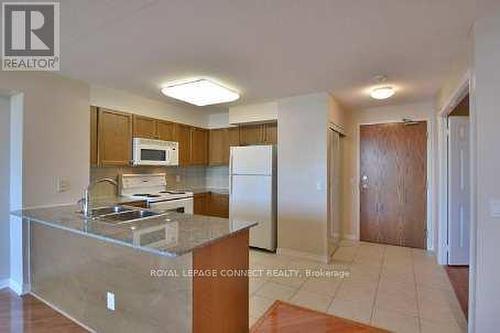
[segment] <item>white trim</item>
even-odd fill
[[[359,237],[355,234],[347,234],[343,235],[342,239],[346,240],[357,241],[359,240]]]
[[[312,253],[299,251],[290,249],[278,248],[276,252],[279,255],[285,256],[294,257],[307,260],[310,260],[323,263],[328,263],[328,259],[327,256],[314,254]]]
[[[54,310],[59,313],[76,323],[90,332],[97,332],[93,329],[92,329],[86,325],[77,320],[73,317],[67,313],[56,306],[52,304],[45,300],[34,292],[30,292],[30,294],[38,300],[45,304]]]
[[[7,278],[5,279],[0,280],[0,289],[6,288],[10,286],[9,282],[11,281]]]
[[[340,125],[337,124],[331,121],[329,121],[329,125],[328,128],[332,130],[337,132],[343,136],[346,136],[346,132],[344,126]]]
[[[426,175],[427,179],[427,198],[426,209],[427,239],[426,246],[427,250],[432,251],[434,250],[434,232],[437,224],[433,217],[433,199],[435,195],[434,180],[435,161],[434,154],[435,149],[432,144],[431,140],[434,136],[433,121],[430,116],[424,117],[416,117],[411,119],[415,121],[425,121],[427,126],[427,141],[426,145],[427,157]],[[356,123],[356,131],[355,135],[356,153],[355,159],[356,163],[355,186],[355,209],[354,216],[356,227],[356,236],[355,240],[360,240],[360,194],[358,185],[360,181],[360,130],[361,126],[382,124],[401,123],[401,120],[382,120],[384,121],[364,122]]]
[[[445,117],[449,115],[465,96],[469,93],[469,89],[471,74],[469,70],[467,70],[462,77],[458,86],[453,92],[450,96],[448,100],[438,112],[438,116]]]
[[[20,284],[16,281],[12,279],[9,279],[9,288],[15,293],[19,296],[27,294],[30,290],[30,286],[26,284],[22,285]]]
[[[438,173],[439,177],[438,188],[438,219],[437,223],[438,229],[438,239],[436,253],[438,264],[445,265],[448,263],[447,253],[448,225],[448,180],[447,173],[448,166],[447,143],[447,117],[466,95],[470,90],[470,71],[467,71],[460,81],[460,83],[438,114],[437,120],[438,126],[438,151],[437,155],[438,161]],[[471,150],[473,149],[471,144]],[[471,158],[473,156],[471,152]]]
[[[12,290],[13,292],[19,296],[26,294],[28,289],[29,289],[28,286],[22,286],[20,285],[15,281],[11,279],[7,278],[5,279],[0,280],[0,289],[8,288]]]

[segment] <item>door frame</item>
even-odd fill
[[[438,172],[439,176],[438,191],[438,231],[436,249],[436,256],[439,265],[447,265],[448,261],[447,253],[448,251],[448,175],[448,142],[447,138],[448,132],[447,119],[449,115],[465,96],[470,93],[470,75],[468,71],[461,80],[459,86],[452,94],[441,110],[439,110],[437,118],[438,124]],[[470,148],[470,158],[473,159],[473,146],[471,143]],[[472,204],[470,208],[471,220],[471,228],[473,227],[472,214]],[[470,134],[471,141],[473,129],[471,117]],[[471,176],[470,183],[470,189],[472,195],[473,188]],[[473,237],[471,231],[470,235],[471,241]],[[472,243],[470,247],[472,250]]]
[[[431,118],[425,115],[422,117],[411,117],[411,120],[418,121],[425,121],[427,126],[427,139],[426,148],[427,158],[426,175],[427,179],[426,204],[426,219],[427,233],[426,250],[433,250],[434,236],[434,224],[432,204],[435,193],[433,184],[434,182],[434,165],[435,161],[434,156],[434,151],[432,143],[432,139],[434,135],[433,123]],[[360,213],[361,206],[360,197],[361,194],[359,189],[361,168],[360,157],[360,145],[361,147],[360,132],[361,126],[368,125],[373,125],[401,123],[402,119],[368,122],[361,122],[356,125],[356,169],[354,189],[353,190],[355,194],[355,214],[356,232],[355,239],[360,240],[360,230],[361,226]]]
[[[476,213],[477,207],[476,196],[475,159],[477,158],[476,143],[476,113],[474,109],[474,89],[472,75],[469,69],[461,78],[456,88],[442,108],[438,113],[438,131],[439,139],[438,143],[439,189],[439,207],[438,224],[439,230],[437,251],[436,256],[439,265],[447,265],[448,206],[448,179],[447,175],[448,165],[447,142],[447,119],[449,115],[465,96],[469,93],[470,141],[470,157],[471,161],[470,170],[470,241],[469,270],[468,329],[471,333],[475,325],[476,282],[476,246],[477,228]]]

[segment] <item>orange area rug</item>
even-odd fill
[[[339,333],[358,333],[388,332],[388,331],[327,314],[279,301],[276,301],[256,323],[252,327],[250,333],[265,333],[269,332],[278,333],[328,333],[332,332]]]

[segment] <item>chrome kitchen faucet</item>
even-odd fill
[[[96,184],[106,182],[110,183],[114,185],[118,188],[118,182],[115,180],[111,178],[101,178],[89,183],[89,184],[83,193],[83,198],[78,201],[78,204],[82,205],[81,206],[81,212],[86,218],[90,218],[91,217],[90,210],[90,192],[91,190]]]

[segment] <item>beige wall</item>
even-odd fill
[[[9,255],[10,251],[9,246],[10,242],[9,213],[9,206],[10,198],[9,194],[10,164],[10,98],[8,97],[0,96],[0,288],[5,282],[6,284],[10,274],[10,264]]]
[[[476,23],[474,30],[473,63],[473,80],[471,98],[472,142],[472,227],[471,284],[472,296],[470,328],[474,332],[496,332],[500,326],[500,269],[498,256],[500,252],[500,217],[493,217],[490,211],[490,206],[496,201],[500,200],[500,179],[498,175],[500,168],[500,152],[498,143],[500,142],[500,109],[500,14],[499,16],[484,19]]]
[[[229,108],[229,123],[232,124],[248,123],[255,122],[272,121],[278,119],[278,101],[273,101],[271,102],[250,104],[233,107]]]
[[[99,86],[91,86],[90,91],[90,101],[91,105],[99,106],[121,111],[133,113],[151,117],[183,123],[194,126],[204,127],[208,127],[208,113],[198,110],[194,107],[190,107],[178,104],[163,102],[147,98],[123,91]]]
[[[429,236],[428,248],[433,249],[435,240],[434,237],[434,223],[437,213],[437,209],[436,200],[433,200],[437,189],[435,185],[436,174],[437,170],[435,166],[437,138],[437,132],[435,128],[435,120],[434,105],[429,102],[372,108],[344,114],[348,117],[346,123],[350,123],[353,125],[347,127],[352,134],[343,139],[343,157],[344,161],[343,166],[342,226],[341,231],[344,238],[353,239],[358,239],[359,235],[359,125],[368,124],[392,122],[399,122],[404,118],[410,118],[416,120],[424,120],[428,121],[429,136],[428,149],[428,173],[429,183],[431,188],[429,200],[432,204],[429,208],[428,221]]]
[[[89,172],[89,160],[88,156],[89,146],[89,87],[85,83],[48,73],[1,72],[0,77],[0,90],[14,91],[24,94],[23,129],[23,197],[24,207],[65,203],[72,203],[81,197],[82,190],[88,182]],[[68,191],[60,193],[56,192],[56,180],[60,177],[64,177],[69,181],[70,187]]]
[[[312,94],[279,100],[278,105],[278,236],[278,247],[282,249],[302,252],[321,257],[326,256],[327,248],[326,244],[327,200],[327,135],[329,94]]]

